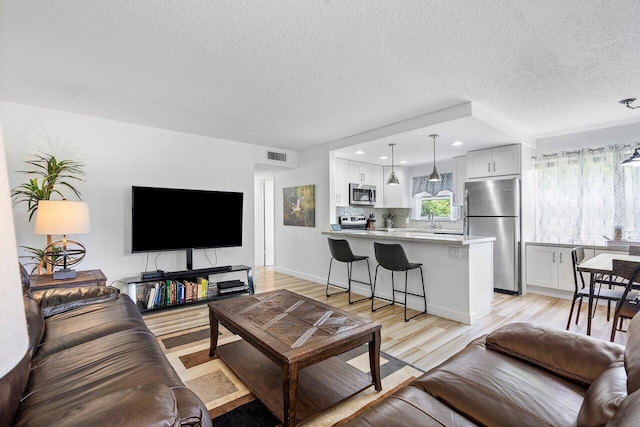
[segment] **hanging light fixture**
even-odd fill
[[[438,172],[437,171],[436,166],[435,147],[436,143],[436,139],[438,136],[438,134],[431,134],[433,135],[428,135],[433,139],[434,155],[434,166],[433,171],[430,176],[429,175],[428,181],[433,182],[438,182],[442,180],[442,179]]]
[[[629,158],[625,160],[621,163],[621,166],[627,166],[640,167],[640,155],[639,148],[635,148],[633,155]]]
[[[392,170],[386,184],[389,185],[398,185],[399,181],[394,171],[394,149],[395,143],[390,143],[389,146],[391,146],[392,152]]]

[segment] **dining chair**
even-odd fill
[[[372,296],[372,302],[371,306],[372,312],[395,304],[395,292],[404,292],[404,321],[406,322],[421,314],[427,314],[426,290],[425,288],[423,271],[421,263],[412,263],[408,261],[403,247],[399,244],[385,244],[374,242],[374,247],[376,259],[378,263],[376,268]],[[391,299],[375,296],[375,292],[379,266],[391,271],[392,295]],[[414,269],[419,269],[421,278],[423,294],[417,294],[408,292],[408,271]],[[424,302],[424,311],[418,313],[408,318],[407,317],[407,295],[411,295],[421,297]],[[395,290],[394,272],[405,272],[405,285],[404,290]],[[374,309],[374,298],[382,299],[391,302]]]
[[[576,316],[575,323],[578,324],[583,298],[589,298],[590,291],[581,272],[577,270],[578,265],[585,259],[584,247],[574,247],[571,251],[574,281],[574,291],[573,298],[566,329],[569,330],[570,325],[576,303],[578,303],[578,308]],[[600,286],[594,290],[594,304],[597,304],[598,299],[607,300],[607,322],[610,318],[610,305],[611,301],[617,302],[622,298],[624,291],[615,289],[604,289]]]
[[[634,284],[637,285],[637,281],[640,277],[640,262],[613,259],[613,274],[617,276],[622,277],[627,280],[627,285],[621,298],[616,305],[612,327],[610,341],[613,342],[617,331],[627,332],[622,328],[624,319],[632,319],[640,310],[640,302],[637,294],[634,290]]]
[[[348,293],[348,298],[349,304],[352,304],[372,298],[373,297],[367,297],[352,301],[351,298],[351,283],[355,282],[368,285],[372,294],[373,294],[373,290],[370,276],[369,257],[364,255],[354,255],[347,240],[341,239],[336,239],[328,238],[329,249],[332,256],[330,261],[326,287],[326,296],[329,297],[337,294]],[[332,264],[334,259],[340,262],[346,263],[347,269],[347,282],[348,284],[346,289],[335,284],[330,284],[331,270]],[[359,261],[366,261],[367,263],[367,268],[368,282],[353,279],[352,277],[353,263]],[[340,288],[345,290],[332,293],[329,293],[329,286]]]

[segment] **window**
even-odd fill
[[[432,213],[434,218],[450,218],[451,214],[451,197],[425,197],[421,199],[421,217],[426,218],[430,218]]]
[[[640,200],[637,196],[640,192],[640,168],[621,167],[620,163],[632,154],[634,146],[624,145],[612,145],[595,149],[587,148],[569,152],[556,153],[534,157],[536,241],[588,244],[602,244],[606,236],[612,239],[614,227],[621,226],[623,230],[623,239],[633,239],[640,230]]]
[[[431,214],[433,214],[433,219],[452,219],[452,192],[444,191],[437,196],[433,196],[428,193],[419,193],[414,196],[414,200],[413,219],[432,219]]]

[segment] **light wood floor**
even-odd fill
[[[491,313],[481,319],[472,326],[467,325],[428,314],[419,316],[405,323],[403,319],[403,305],[397,305],[371,313],[369,300],[349,305],[346,293],[329,297],[325,297],[325,286],[319,284],[276,272],[271,268],[257,268],[254,272],[256,294],[279,289],[286,289],[371,319],[382,325],[382,351],[424,370],[428,370],[436,366],[466,346],[470,341],[507,323],[524,322],[539,324],[561,329],[565,329],[571,301],[533,294],[518,296],[496,293]],[[592,336],[609,341],[611,322],[606,320],[606,307],[598,307],[592,323]],[[587,306],[586,301],[582,306],[579,324],[572,323],[570,330],[582,334],[586,334]],[[627,334],[619,331],[616,335],[616,343],[626,344]]]

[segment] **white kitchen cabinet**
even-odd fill
[[[477,178],[510,175],[516,175],[521,173],[521,164],[520,160],[521,152],[519,144],[510,145],[481,150],[471,151],[467,152],[467,178]]]
[[[411,208],[411,195],[410,197],[411,185],[410,178],[407,170],[403,167],[395,166],[394,171],[399,181],[399,185],[386,185],[386,178],[383,193],[383,207],[388,208]],[[391,166],[385,166],[383,169],[383,176],[388,178],[392,170]]]
[[[371,185],[375,185],[374,166],[373,164],[363,163],[361,162],[349,161],[349,182],[352,183],[364,184]]]
[[[335,158],[334,182],[335,194],[335,207],[345,207],[349,206],[349,182],[348,178],[349,174],[349,161],[345,159]]]
[[[574,292],[574,285],[573,266],[571,256],[571,248],[562,247],[527,245],[526,251],[527,285],[570,291]],[[585,249],[585,260],[594,257],[594,249]],[[588,284],[589,277],[584,276],[585,282]]]
[[[383,166],[375,165],[373,166],[374,180],[374,184],[376,187],[376,202],[374,206],[376,208],[384,208],[384,189],[386,182],[387,177],[384,176],[384,170]]]
[[[453,204],[459,206],[463,206],[464,202],[464,185],[467,179],[467,163],[466,156],[453,157],[454,162],[453,187]]]

